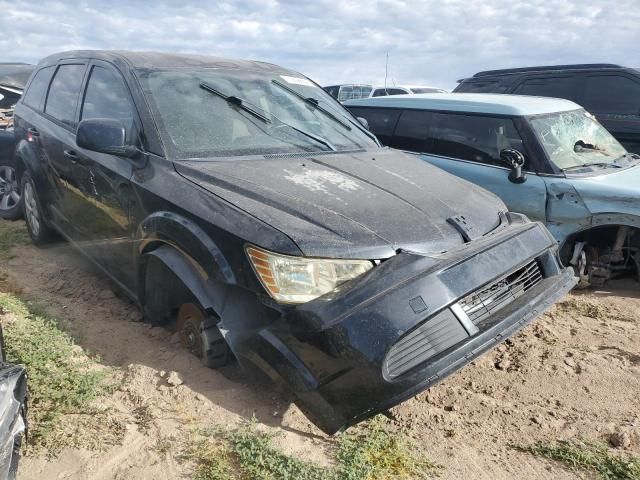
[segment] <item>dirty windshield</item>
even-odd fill
[[[531,118],[530,122],[533,129],[540,140],[551,161],[561,170],[569,169],[584,166],[597,165],[602,167],[613,166],[625,156],[627,152],[609,132],[590,114],[583,110],[576,110]]]
[[[256,71],[211,69],[195,71],[153,71],[141,73],[142,84],[156,115],[156,119],[171,141],[170,148],[181,158],[213,157],[346,150],[378,146],[375,142],[339,104],[320,88],[305,78],[292,73],[284,74]]]

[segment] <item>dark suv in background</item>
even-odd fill
[[[475,93],[501,93],[563,98],[577,103],[596,116],[600,123],[630,152],[640,153],[640,70],[612,64],[581,64],[575,65],[545,66],[483,71],[460,81],[454,92]]]

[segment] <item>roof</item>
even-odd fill
[[[570,64],[566,65],[544,66],[525,67],[519,68],[499,69],[483,71],[474,74],[472,78],[475,78],[487,76],[511,74],[530,72],[547,71],[570,70],[608,69],[619,69],[624,67],[616,64],[600,63],[594,63],[592,64]]]
[[[513,116],[525,116],[574,110],[583,108],[568,100],[543,97],[496,94],[450,93],[436,93],[432,94],[398,95],[346,101],[344,106],[365,106],[374,107],[424,109],[433,110],[482,113]]]
[[[62,59],[73,58],[92,58],[116,62],[126,62],[130,68],[137,69],[208,68],[238,68],[253,69],[258,68],[262,70],[288,72],[288,70],[273,64],[258,61],[234,59],[212,56],[172,53],[107,50],[77,50],[57,53],[44,58],[39,65],[53,64]]]

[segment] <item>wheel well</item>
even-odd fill
[[[619,230],[624,225],[607,225],[592,228],[578,232],[569,236],[562,246],[560,254],[564,264],[567,266],[572,255],[574,246],[576,242],[583,242],[600,251],[605,251],[614,247]],[[625,245],[629,244],[640,247],[640,233],[640,228],[632,227],[628,227],[628,232],[625,241]]]
[[[196,297],[178,276],[160,260],[153,256],[149,256],[143,264],[143,278],[141,302],[146,319],[151,323],[159,325],[167,323],[175,319],[179,308],[182,304],[196,301]]]

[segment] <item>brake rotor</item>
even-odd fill
[[[178,313],[177,323],[177,327],[180,337],[182,343],[191,353],[200,358],[202,357],[203,353],[202,327],[204,320],[204,314],[194,303],[188,303],[181,306]]]

